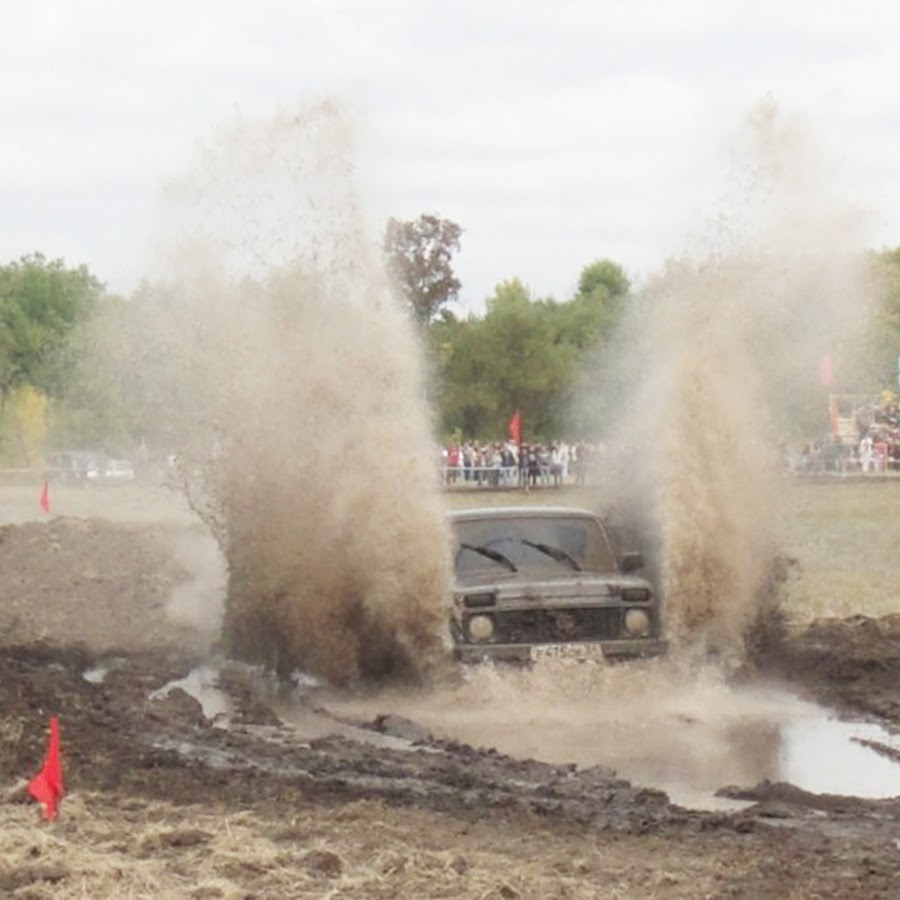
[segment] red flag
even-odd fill
[[[521,412],[517,409],[509,421],[508,428],[509,438],[517,444],[521,443]]]
[[[832,356],[829,354],[824,356],[819,360],[818,369],[819,381],[821,385],[827,387],[832,385],[834,380],[834,369]]]
[[[45,479],[40,496],[40,506],[43,511],[48,514],[50,513],[49,484]]]
[[[32,778],[28,785],[28,791],[37,800],[45,805],[46,820],[53,821],[57,815],[59,802],[65,793],[63,781],[60,752],[59,725],[57,716],[51,716],[50,721],[50,733],[47,757],[42,769]]]

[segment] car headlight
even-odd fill
[[[475,615],[470,618],[467,623],[467,629],[470,639],[476,642],[483,642],[488,640],[493,636],[494,630],[494,623],[491,617],[486,615]]]
[[[646,636],[650,630],[650,618],[647,612],[643,609],[632,608],[627,610],[624,617],[624,626],[626,631],[633,636]]]

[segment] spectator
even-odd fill
[[[445,475],[445,482],[454,484],[459,476],[459,471],[461,463],[461,454],[459,445],[455,444],[448,449],[446,464],[447,466],[447,471]]]
[[[541,464],[538,447],[530,444],[527,454],[527,468],[528,484],[532,487],[536,487],[541,477]]]
[[[560,450],[558,446],[552,445],[550,449],[550,473],[554,487],[559,487],[563,484],[562,474],[563,470],[560,455]]]
[[[870,471],[874,471],[875,462],[874,443],[870,432],[866,432],[859,443],[859,455],[861,471],[865,473]]]
[[[875,459],[875,471],[882,472],[887,470],[887,464],[889,453],[889,446],[886,435],[882,432],[878,432],[873,440],[873,447]]]

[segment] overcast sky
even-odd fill
[[[900,7],[887,0],[621,0],[378,0],[131,0],[36,0],[5,6],[0,42],[0,186],[0,262],[34,251],[86,265],[114,290],[129,292],[145,271],[154,205],[165,180],[185,168],[197,143],[236,109],[254,115],[286,110],[328,96],[346,103],[358,115],[360,180],[373,223],[435,211],[465,229],[456,265],[464,306],[477,310],[498,282],[518,276],[539,296],[569,297],[585,264],[604,256],[619,261],[637,283],[679,251],[686,234],[708,205],[712,179],[727,140],[754,105],[770,94],[785,111],[805,118],[832,163],[835,183],[872,214],[871,246],[900,246]]]

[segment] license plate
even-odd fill
[[[601,645],[597,643],[567,643],[565,644],[555,644],[535,645],[530,648],[530,657],[532,661],[536,661],[552,659],[575,659],[602,660],[604,656]]]

